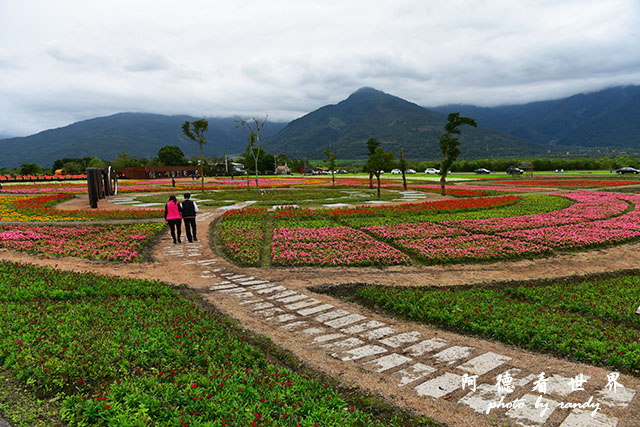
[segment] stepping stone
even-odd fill
[[[270,300],[281,298],[288,296],[297,294],[297,292],[296,291],[288,290],[283,292],[270,296],[267,298]]]
[[[279,323],[287,322],[294,319],[298,318],[298,316],[291,314],[284,314],[277,316],[268,318],[265,320],[271,320],[276,322]]]
[[[270,282],[263,280],[254,280],[252,281],[242,282],[243,287],[244,286],[256,285],[268,283]]]
[[[433,356],[439,363],[445,363],[449,366],[459,360],[466,358],[476,349],[472,347],[458,346],[453,346],[438,353]]]
[[[612,407],[616,406],[626,408],[635,396],[635,390],[622,386],[618,386],[615,391],[605,388],[602,390],[597,391],[597,395],[599,395],[598,400],[605,405]]]
[[[429,352],[442,348],[448,344],[445,340],[438,338],[430,338],[405,349],[404,352],[412,356],[417,357]]]
[[[313,341],[314,344],[321,343],[328,341],[334,340],[336,339],[345,337],[346,336],[344,334],[336,333],[333,334],[329,334],[317,336]]]
[[[252,312],[253,311],[255,311],[264,309],[274,307],[273,304],[272,304],[268,302],[263,302],[255,304],[251,307]]]
[[[217,293],[227,293],[231,294],[240,293],[242,292],[243,294],[245,291],[246,290],[240,287],[235,287],[237,288],[232,288],[220,290],[217,291]]]
[[[346,349],[358,346],[365,343],[361,340],[355,337],[351,337],[344,340],[326,344],[325,344],[320,347],[332,350],[339,350]]]
[[[325,328],[317,327],[310,327],[312,328],[308,328],[301,331],[303,334],[310,335],[316,335],[324,333],[326,330]]]
[[[255,311],[255,314],[257,314],[264,317],[271,317],[279,313],[283,313],[285,311],[281,309],[276,307],[274,308],[270,308],[260,311]]]
[[[207,259],[205,260],[199,260],[198,263],[200,264],[207,265],[215,263],[219,262],[218,261],[217,259]]]
[[[315,320],[322,323],[323,322],[348,315],[351,314],[347,311],[343,310],[336,310],[326,313],[324,313],[315,317],[314,320]]]
[[[462,383],[462,376],[447,372],[441,376],[435,378],[427,381],[414,388],[419,396],[427,396],[435,398],[441,398],[453,392],[461,387]]]
[[[504,356],[491,352],[488,352],[474,358],[459,366],[458,369],[480,376],[500,366],[513,358]]]
[[[436,369],[430,366],[421,363],[417,363],[413,365],[401,370],[391,374],[391,377],[399,381],[398,386],[403,387],[424,377],[436,371]]]
[[[358,314],[353,314],[325,322],[323,323],[326,325],[335,328],[340,328],[360,321],[366,319],[366,317]]]
[[[367,322],[356,325],[351,326],[347,328],[341,330],[341,332],[352,334],[363,332],[370,329],[377,328],[384,326],[385,324],[378,321],[372,320]]]
[[[297,321],[284,325],[282,325],[281,328],[288,330],[292,330],[306,326],[308,326],[308,322],[306,321]]]
[[[518,378],[518,374],[523,370],[516,368],[512,368],[502,373],[503,377],[506,374],[512,378],[512,385],[515,387],[523,387],[533,380],[537,378],[537,375],[533,374],[529,374],[528,376],[522,378]],[[497,383],[497,375],[495,376],[496,381]]]
[[[250,292],[243,292],[241,293],[233,294],[234,297],[239,298],[249,298],[254,296],[254,294]]]
[[[305,316],[318,313],[322,311],[326,311],[335,307],[329,304],[322,304],[322,305],[306,309],[300,310],[296,312],[302,316]]]
[[[382,338],[382,337],[390,335],[396,332],[396,329],[389,327],[383,327],[378,329],[377,329],[364,333],[360,334],[360,336],[370,340],[374,340]]]
[[[411,331],[381,340],[380,342],[390,347],[396,348],[408,343],[411,343],[419,340],[421,335],[418,331]]]
[[[232,284],[223,284],[219,285],[215,285],[210,287],[209,290],[212,291],[218,291],[223,289],[238,288],[236,285]],[[242,289],[244,288],[240,288],[238,289]]]
[[[530,425],[524,423],[533,423],[533,425],[540,425],[545,423],[559,405],[559,403],[550,399],[545,398],[541,395],[525,394],[520,398],[524,404],[516,406],[508,410],[505,414],[508,417],[517,420],[518,424],[525,425]],[[538,408],[535,407],[539,398],[539,403]]]
[[[305,299],[309,299],[310,297],[306,295],[302,294],[298,294],[298,295],[291,296],[275,300],[277,301],[284,304],[302,300]],[[287,289],[283,287],[282,287],[282,289]]]
[[[296,310],[315,305],[316,305],[321,301],[314,299],[310,299],[308,300],[302,301],[292,304],[286,305],[285,308],[289,310]]]
[[[403,364],[411,361],[412,359],[408,357],[393,353],[374,360],[366,363],[362,366],[372,366],[375,371],[380,373],[394,368]]]
[[[213,284],[213,286],[222,285],[231,285],[236,286],[236,285],[231,283],[231,282],[224,280],[226,281],[223,281]]]
[[[478,413],[491,415],[491,410],[496,409],[495,405],[502,400],[503,395],[499,394],[495,385],[483,384],[479,384],[476,389],[476,392],[472,391],[460,399],[458,402],[466,405]],[[504,399],[503,404],[510,402]]]
[[[268,294],[270,293],[279,291],[287,289],[284,287],[279,285],[269,288],[265,288],[258,290],[257,291],[258,294]],[[257,290],[256,289],[252,287],[253,290]]]
[[[618,423],[618,419],[614,417],[609,417],[599,412],[592,416],[592,410],[591,412],[578,409],[574,409],[560,425],[559,427],[616,427]]]
[[[251,286],[247,287],[250,289],[257,290],[269,288],[275,286],[275,284],[267,282],[263,282],[263,284]],[[246,284],[247,283],[243,284],[246,285]]]
[[[241,275],[235,275],[228,278],[228,279],[233,280],[242,279],[240,278],[244,278],[247,276]]]
[[[374,345],[367,345],[349,350],[339,353],[335,353],[331,354],[331,356],[342,361],[347,361],[356,360],[367,357],[387,352],[387,349],[380,346]]]
[[[201,253],[188,253],[188,256],[191,257],[197,256],[201,256]]]
[[[255,279],[255,277],[251,276],[250,277],[246,277],[238,279],[233,279],[237,282],[239,282],[243,283]]]
[[[265,301],[261,298],[257,299],[245,301],[240,302],[239,305],[243,305],[256,303],[261,301]]]
[[[547,378],[547,394],[556,394],[565,397],[575,391],[571,388],[571,383],[572,378],[565,377],[557,374],[555,374]],[[585,375],[583,379],[587,380],[591,377]]]

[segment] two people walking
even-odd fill
[[[181,243],[181,226],[183,219],[185,224],[185,231],[189,242],[197,241],[196,226],[196,222],[195,220],[196,214],[199,210],[197,205],[194,201],[190,200],[190,193],[185,193],[183,202],[179,203],[174,195],[169,196],[169,200],[165,206],[165,213],[164,217],[169,225],[174,244]]]

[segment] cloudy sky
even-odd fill
[[[127,111],[204,116],[249,116],[269,114],[271,120],[291,120],[327,104],[337,103],[362,86],[371,86],[427,107],[460,102],[491,106],[557,98],[618,85],[640,84],[640,0],[268,0],[203,1],[181,0],[0,0],[0,134],[25,135],[89,118]]]

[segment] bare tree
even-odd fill
[[[189,121],[185,121],[182,126],[183,133],[190,139],[198,143],[200,147],[200,164],[201,186],[201,191],[204,192],[204,172],[203,168],[204,164],[203,146],[206,142],[204,137],[204,133],[208,131],[208,121],[204,119],[198,120],[191,123]]]
[[[261,132],[268,119],[268,113],[262,118],[258,118],[254,117],[249,120],[236,120],[236,128],[241,128],[247,135],[249,142],[249,151],[253,154],[256,174],[255,180],[258,196],[260,196],[260,191],[258,177],[258,162],[261,146]]]

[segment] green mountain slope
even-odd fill
[[[436,159],[440,157],[438,136],[443,133],[447,115],[432,111],[402,99],[371,88],[362,88],[338,104],[325,106],[290,123],[276,135],[266,140],[265,149],[270,152],[278,154],[282,153],[295,157],[318,159],[324,158],[323,150],[328,147],[340,158],[362,158],[367,156],[366,141],[372,137],[379,138],[385,151],[393,151],[398,157],[400,148],[404,147],[405,155],[409,158]],[[464,128],[460,139],[462,152],[461,158],[475,158],[501,156],[513,156],[540,152],[540,148],[507,135],[501,134],[483,127],[477,128]]]
[[[436,111],[443,112],[455,109],[466,115],[476,118],[479,124],[504,133],[539,144],[548,145],[594,147],[606,148],[615,147],[640,148],[640,86],[626,86],[606,89],[598,92],[578,94],[567,98],[516,105],[493,107],[489,108],[466,105],[452,105],[432,108]]]
[[[199,145],[182,135],[181,125],[186,120],[192,121],[199,119],[187,116],[171,116],[141,113],[120,113],[111,116],[96,118],[75,123],[65,127],[44,131],[31,136],[5,139],[0,140],[0,149],[3,155],[0,161],[0,166],[15,167],[27,162],[49,167],[57,159],[68,157],[97,157],[107,160],[114,159],[121,151],[137,157],[156,157],[159,149],[167,145],[178,145],[187,157],[199,155]],[[233,118],[208,118],[209,130],[205,135],[208,141],[204,148],[205,155],[220,155],[244,152],[248,140],[241,130],[235,128],[236,123]],[[264,130],[264,136],[274,135],[286,124],[268,122]]]

